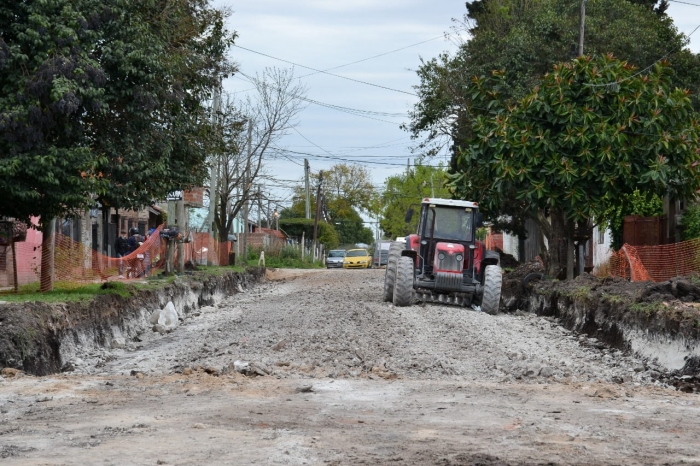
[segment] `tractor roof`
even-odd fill
[[[431,204],[443,206],[454,207],[478,208],[478,204],[474,202],[470,201],[460,200],[444,199],[440,198],[424,198],[422,201],[423,204]]]

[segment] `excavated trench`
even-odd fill
[[[616,278],[601,279],[585,274],[571,281],[557,281],[545,279],[537,263],[530,263],[519,267],[504,277],[502,308],[505,312],[519,310],[557,319],[564,327],[596,339],[596,344],[633,352],[663,370],[654,371],[657,379],[687,392],[700,392],[700,287],[696,286],[697,277],[677,277],[663,283],[631,282]]]
[[[264,279],[264,268],[250,267],[243,273],[232,272],[221,276],[189,275],[178,277],[173,283],[152,289],[142,290],[127,286],[129,297],[123,297],[116,294],[99,295],[91,302],[74,302],[58,304],[37,302],[0,304],[0,367],[16,368],[31,374],[42,376],[73,369],[66,365],[75,355],[77,349],[84,350],[94,348],[119,346],[135,338],[145,329],[150,327],[149,318],[154,311],[162,308],[171,300],[183,318],[200,307],[213,305],[227,296],[241,292]]]
[[[700,288],[694,284],[694,279],[679,277],[663,284],[632,283],[616,279],[601,280],[586,274],[569,282],[546,280],[536,264],[524,264],[504,276],[502,307],[503,312],[525,311],[556,320],[564,327],[594,339],[583,343],[633,352],[648,360],[648,369],[661,382],[688,392],[700,392]],[[0,367],[13,367],[35,375],[46,375],[72,369],[69,361],[74,361],[78,353],[101,348],[118,348],[126,342],[137,340],[143,331],[150,328],[149,318],[155,309],[161,309],[171,300],[183,319],[203,306],[212,306],[229,296],[253,286],[264,278],[264,268],[251,268],[244,273],[231,273],[221,276],[184,276],[169,285],[149,290],[132,291],[128,297],[101,295],[89,303],[48,304],[44,303],[0,304]]]

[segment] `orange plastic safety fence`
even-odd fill
[[[609,264],[609,272],[613,275],[636,281],[651,280],[657,282],[665,281],[676,276],[688,275],[694,272],[700,272],[700,238],[666,245],[648,246],[631,246],[626,244],[611,256]]]
[[[165,257],[164,241],[162,241],[159,234],[163,227],[159,227],[154,233],[143,241],[136,250],[120,258],[109,257],[93,250],[90,246],[73,240],[61,234],[55,234],[54,238],[53,273],[53,282],[60,282],[63,287],[88,283],[120,279],[128,280],[148,277],[154,270],[163,266]],[[39,261],[39,266],[36,271],[37,277],[44,281],[51,280],[50,276],[42,278],[41,267],[50,266],[50,261],[45,263],[41,262],[41,251],[38,251]],[[49,247],[50,238],[42,242],[41,249]]]
[[[157,271],[165,268],[167,242],[160,237],[161,226],[134,251],[122,258],[110,257],[95,251],[87,244],[75,241],[68,237],[58,233],[54,235],[53,276],[54,286],[59,282],[62,288],[112,280],[122,280],[143,279]],[[42,250],[50,246],[38,230],[29,230],[25,241],[16,243],[14,255],[9,247],[4,249],[3,267],[0,271],[0,287],[8,287],[14,285],[13,268],[16,260],[18,285],[41,282]],[[220,243],[208,233],[195,233],[191,242],[184,244],[185,263],[189,261],[196,265],[229,265],[230,241]],[[177,264],[177,247],[174,249],[174,264]],[[43,266],[50,267],[49,261]],[[45,277],[48,282],[51,277]]]
[[[503,233],[493,233],[489,232],[486,237],[484,241],[485,247],[489,250],[494,250],[497,248],[503,250]]]

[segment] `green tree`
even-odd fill
[[[498,212],[505,203],[515,200],[538,222],[551,248],[543,256],[549,274],[556,275],[568,264],[571,271],[575,224],[591,218],[602,218],[607,210],[619,206],[637,189],[660,195],[691,196],[700,186],[697,166],[700,162],[700,125],[691,103],[688,91],[672,87],[672,70],[666,63],[659,63],[645,76],[635,68],[608,55],[595,58],[585,57],[557,65],[532,92],[512,105],[503,105],[504,73],[495,73],[489,77],[474,78],[469,91],[473,96],[474,134],[459,151],[450,178],[450,186],[458,196],[475,200],[492,213]]]
[[[344,218],[347,210],[348,214],[351,208],[361,213],[374,213],[376,206],[376,192],[372,183],[370,171],[366,167],[356,164],[349,164],[341,163],[332,166],[329,170],[323,170],[323,184],[322,189],[328,206],[334,211],[335,215]],[[319,179],[317,174],[314,179]]]
[[[378,211],[377,195],[371,180],[371,175],[368,169],[359,165],[341,163],[333,166],[328,170],[324,170],[322,176],[322,199],[321,208],[322,218],[333,224],[339,235],[340,244],[366,243],[370,245],[373,241],[372,230],[364,226],[361,214],[372,214]],[[291,207],[283,211],[281,217],[303,218],[305,214],[305,195],[304,188],[300,185],[295,188]],[[312,192],[310,198],[312,217],[316,211],[316,190]],[[312,174],[312,185],[318,185],[319,174]]]
[[[444,168],[421,165],[417,165],[408,171],[387,178],[384,189],[381,195],[381,202],[383,209],[381,213],[380,226],[385,235],[390,238],[402,237],[417,231],[418,215],[414,215],[408,225],[405,221],[405,216],[409,208],[418,206],[424,197],[451,198],[451,194],[446,185],[446,172]]]
[[[0,213],[28,222],[29,216],[40,216],[41,227],[45,229],[54,217],[69,214],[93,203],[92,193],[104,190],[106,180],[97,168],[105,161],[104,155],[92,150],[89,129],[85,124],[86,120],[99,117],[106,107],[103,88],[108,77],[91,51],[100,36],[87,20],[96,10],[96,2],[59,0],[53,2],[4,2],[0,9],[0,131]]]
[[[48,235],[53,217],[73,215],[100,200],[104,206],[134,208],[145,206],[171,191],[201,182],[211,132],[203,103],[221,75],[231,70],[224,53],[235,37],[223,28],[224,14],[209,7],[207,0],[113,1],[106,4],[99,0],[57,0],[48,2],[4,2],[0,8],[0,185],[4,194],[0,203],[0,213],[28,222],[30,216],[39,216],[43,232]],[[51,269],[42,266],[42,290],[52,283]],[[51,248],[42,248],[42,264],[50,260]]]
[[[602,225],[607,224],[610,228],[612,239],[611,244],[611,248],[616,250],[622,247],[623,243],[623,234],[624,216],[635,215],[646,217],[663,215],[663,203],[662,199],[659,195],[637,189],[630,194],[621,196],[621,202],[617,205],[606,210],[599,219]]]
[[[218,134],[214,133],[206,104],[221,78],[235,70],[224,55],[236,36],[224,28],[225,12],[211,8],[207,0],[170,0],[137,2],[126,0],[117,0],[102,8],[97,17],[99,38],[91,52],[108,78],[102,88],[105,105],[104,111],[88,122],[95,151],[105,155],[106,161],[98,167],[110,183],[109,189],[99,194],[98,198],[104,205],[117,208],[138,209],[164,197],[169,192],[202,184],[206,174],[206,159]]]
[[[314,219],[296,218],[283,218],[281,217],[279,221],[280,229],[290,236],[301,238],[303,233],[306,241],[310,241],[313,237],[314,223]],[[325,245],[326,249],[331,249],[340,245],[338,235],[333,226],[323,221],[318,223],[318,238],[319,242]]]
[[[470,36],[469,40],[461,44],[454,56],[443,54],[422,63],[417,72],[421,83],[415,89],[420,98],[410,114],[410,121],[405,127],[418,142],[419,147],[428,156],[448,146],[454,155],[464,140],[471,137],[472,117],[469,111],[471,97],[468,90],[471,76],[489,75],[493,70],[505,70],[505,77],[500,94],[504,99],[517,100],[529,93],[555,63],[571,60],[577,54],[580,14],[580,0],[543,0],[535,2],[520,0],[479,0],[467,3],[467,14],[456,30],[461,34]],[[586,7],[585,52],[592,55],[613,53],[617,57],[643,70],[664,56],[670,61],[675,72],[671,78],[673,85],[693,90],[692,98],[696,109],[700,109],[700,57],[686,48],[687,38],[678,32],[670,17],[651,11],[657,2],[640,0],[633,3],[619,0],[589,0]],[[663,8],[663,1],[656,8]]]

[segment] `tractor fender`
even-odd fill
[[[405,249],[401,251],[401,256],[404,256],[411,257],[414,263],[414,267],[418,268],[418,252],[415,250],[409,249]]]
[[[481,265],[484,267],[488,265],[499,265],[500,263],[500,256],[498,252],[489,250],[486,250],[485,253],[484,257],[482,260]]]

